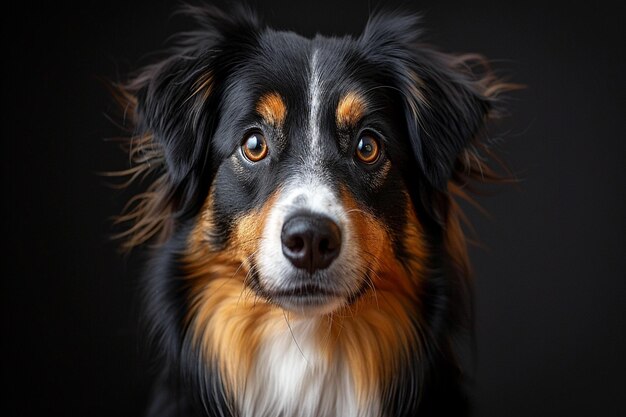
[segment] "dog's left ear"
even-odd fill
[[[175,45],[170,48],[164,59],[146,68],[125,87],[127,94],[132,96],[132,113],[137,132],[151,134],[155,143],[163,152],[169,185],[173,189],[179,189],[184,184],[193,180],[193,175],[208,163],[205,158],[217,117],[219,100],[224,81],[231,70],[255,43],[260,24],[256,15],[242,5],[226,12],[214,7],[183,6],[180,13],[196,20],[197,30],[180,34]]]
[[[232,72],[255,46],[258,34],[262,29],[260,20],[246,6],[237,6],[226,12],[211,6],[183,6],[180,13],[196,20],[195,30],[178,35],[177,40],[158,62],[143,69],[127,83],[115,83],[111,86],[113,94],[123,110],[124,121],[129,120],[129,129],[133,135],[126,146],[132,166],[125,170],[107,175],[128,177],[122,188],[137,180],[154,179],[145,192],[134,196],[128,204],[123,215],[118,217],[117,223],[129,223],[130,227],[116,236],[125,240],[121,248],[128,250],[156,237],[155,243],[162,244],[171,236],[174,222],[198,209],[204,199],[199,197],[207,193],[216,168],[211,152],[215,144],[214,133],[220,114],[220,104],[226,82]]]
[[[466,59],[442,53],[419,44],[420,31],[418,27],[419,19],[414,16],[390,15],[379,15],[370,19],[360,39],[362,46],[367,52],[367,57],[376,65],[384,68],[401,95],[409,140],[417,162],[430,185],[440,190],[445,190],[452,175],[456,159],[481,129],[493,103],[491,98],[486,94],[488,87],[485,82],[472,74]]]

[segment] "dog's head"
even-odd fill
[[[185,37],[164,60],[145,70],[121,91],[136,122],[140,145],[135,151],[134,158],[152,165],[139,165],[138,172],[156,167],[162,174],[128,218],[138,221],[130,233],[132,246],[161,231],[163,240],[177,233],[184,233],[186,255],[193,275],[217,276],[215,264],[231,265],[226,278],[242,281],[254,294],[270,304],[307,315],[328,313],[352,304],[369,292],[386,287],[414,293],[421,271],[429,267],[430,256],[447,240],[446,231],[457,226],[450,216],[450,189],[477,169],[471,157],[472,143],[492,110],[498,93],[504,88],[488,74],[477,78],[470,69],[479,58],[446,55],[419,43],[418,18],[383,14],[371,19],[360,37],[327,38],[320,36],[311,39],[266,28],[249,12],[224,13],[207,9],[190,9],[202,28]],[[460,249],[460,242],[446,242]]]

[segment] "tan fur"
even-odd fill
[[[341,128],[348,128],[355,127],[363,116],[366,110],[367,106],[365,98],[357,92],[351,91],[344,95],[339,101],[336,112],[336,124]]]
[[[397,261],[392,248],[392,239],[384,225],[372,214],[354,200],[348,191],[344,190],[342,194],[342,200],[354,226],[357,243],[369,263],[367,269],[371,277],[368,292],[355,303],[332,317],[336,352],[341,352],[351,364],[358,390],[366,395],[373,390],[372,384],[380,384],[380,388],[384,388],[391,380],[392,376],[408,359],[409,350],[419,349],[420,339],[413,326],[409,312],[418,307],[418,278],[423,267],[419,263],[420,259],[425,259],[425,248],[421,238],[420,228],[415,218],[410,222],[405,245],[415,252],[415,270],[411,271]]]
[[[281,96],[276,92],[270,92],[262,96],[257,103],[256,109],[258,114],[264,119],[266,123],[277,128],[282,128],[287,112],[286,106]]]
[[[245,285],[250,269],[250,259],[256,250],[267,213],[275,197],[270,198],[264,207],[260,210],[252,212],[236,220],[233,237],[224,250],[213,252],[208,237],[212,229],[212,196],[209,196],[196,227],[190,236],[188,253],[186,261],[188,277],[192,287],[192,301],[188,319],[194,335],[194,340],[202,351],[206,360],[220,364],[220,372],[225,380],[227,390],[236,390],[243,386],[262,338],[275,326],[282,323],[283,315],[279,309],[262,301]]]

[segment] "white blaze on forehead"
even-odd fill
[[[324,169],[324,157],[320,140],[320,108],[323,92],[318,50],[313,50],[310,59],[308,96],[310,108],[306,139],[310,146],[301,157],[301,164],[293,175],[281,188],[278,198],[271,209],[266,220],[259,247],[255,257],[260,285],[267,291],[274,291],[289,287],[298,269],[283,255],[281,236],[284,222],[299,210],[329,218],[336,223],[341,231],[342,241],[339,255],[324,273],[334,278],[333,283],[345,293],[345,299],[338,299],[336,304],[324,306],[329,312],[347,301],[348,295],[358,290],[362,273],[359,269],[363,267],[357,260],[359,253],[355,244],[349,216],[339,196],[339,192],[330,181],[331,173]],[[323,314],[323,309],[317,312]]]
[[[320,134],[319,125],[319,113],[321,90],[321,83],[319,67],[318,50],[313,50],[310,61],[309,76],[309,90],[308,94],[310,108],[308,132],[309,136],[309,141],[311,145],[311,152],[315,152],[316,149],[319,149]]]

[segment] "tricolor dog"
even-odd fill
[[[467,251],[456,197],[465,198],[469,183],[493,178],[486,162],[485,123],[497,112],[500,94],[512,87],[496,79],[480,55],[448,55],[420,42],[420,20],[410,15],[380,13],[371,17],[360,36],[306,38],[295,33],[270,29],[244,7],[227,13],[210,7],[187,7],[196,24],[190,32],[181,35],[164,57],[117,86],[116,94],[133,129],[129,148],[133,165],[125,174],[153,179],[145,192],[134,196],[121,220],[131,225],[123,233],[125,247],[147,246],[150,258],[142,281],[146,315],[160,358],[160,370],[149,411],[150,416],[307,417],[373,417],[463,415],[468,410],[462,375],[454,344],[455,337],[471,326],[471,287]]]

